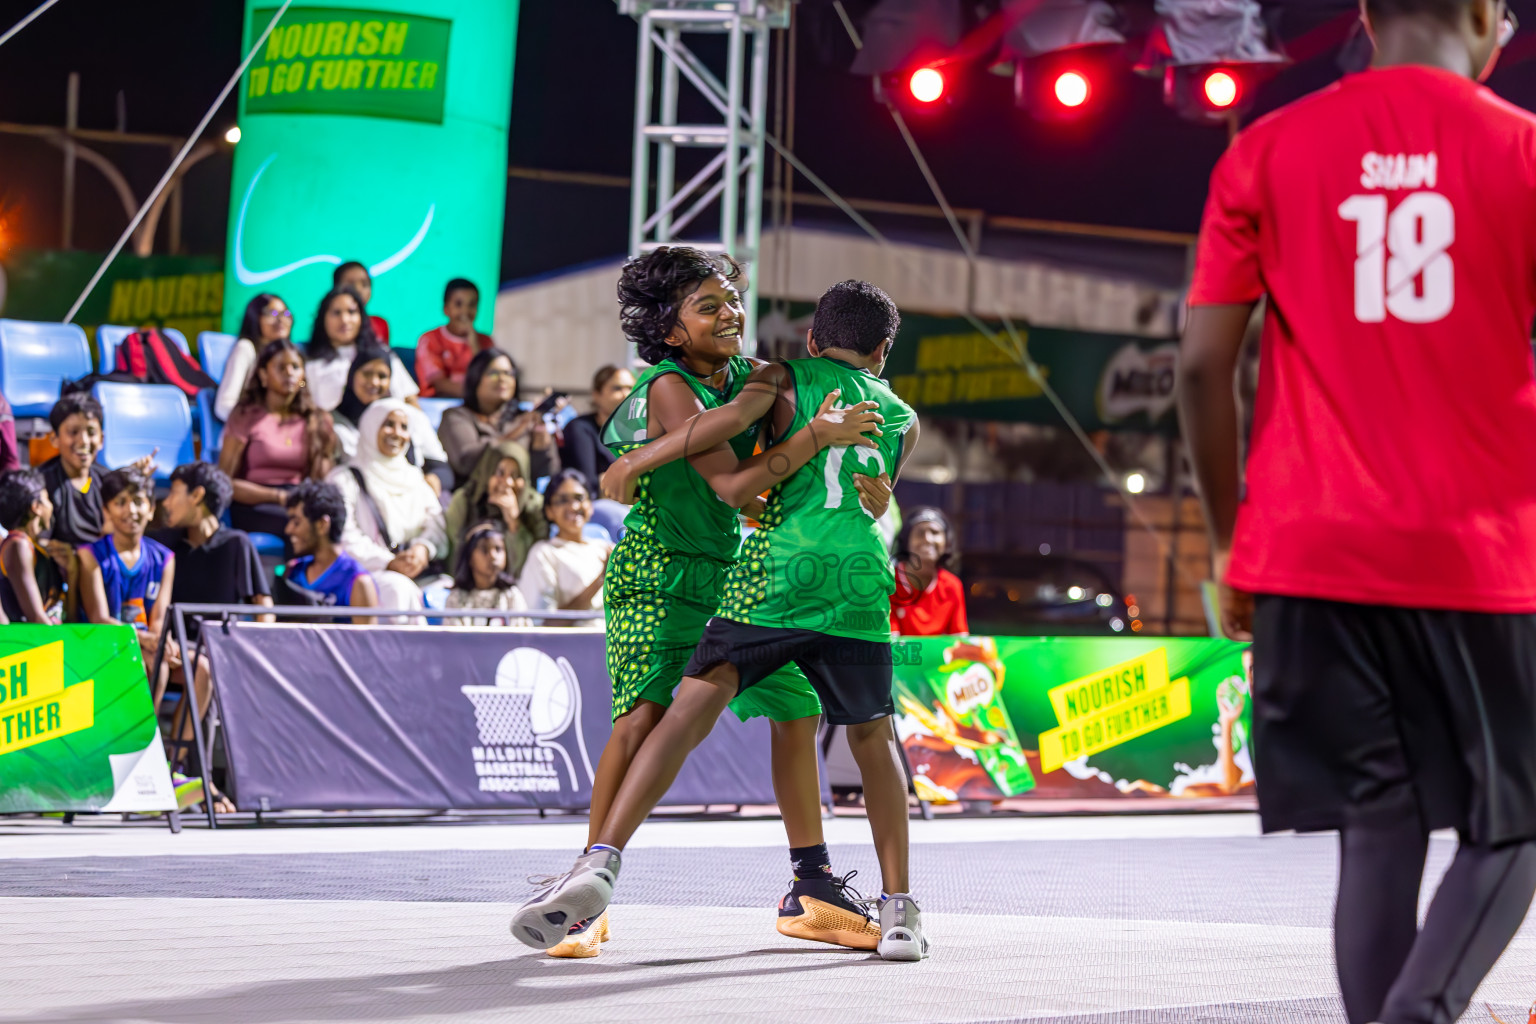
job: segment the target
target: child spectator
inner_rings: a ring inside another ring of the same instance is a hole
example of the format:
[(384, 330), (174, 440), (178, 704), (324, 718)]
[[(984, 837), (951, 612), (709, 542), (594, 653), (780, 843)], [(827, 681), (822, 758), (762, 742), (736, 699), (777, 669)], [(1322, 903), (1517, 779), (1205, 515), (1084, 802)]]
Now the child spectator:
[[(339, 265), (333, 273), (333, 288), (351, 287), (358, 294), (366, 308), (372, 302), (372, 278), (365, 265), (357, 261), (349, 261)], [(390, 340), (389, 326), (384, 318), (370, 314), (368, 318), (374, 334), (378, 340), (387, 348)]]
[(421, 608), (422, 595), (414, 580), (426, 573), (430, 564), (447, 556), (448, 546), (443, 508), (434, 489), (427, 483), (422, 471), (411, 464), (405, 455), (410, 442), (409, 408), (397, 400), (385, 398), (373, 402), (361, 416), (355, 455), (346, 466), (334, 470), (328, 479), (341, 492), (348, 513), (342, 547), (375, 577), (382, 607), (394, 609)]
[[(555, 537), (535, 543), (530, 551), (518, 584), (531, 609), (585, 610), (602, 608), (603, 586), (606, 563), (614, 545), (610, 542), (585, 538), (583, 531), (591, 516), (592, 505), (589, 486), (582, 474), (575, 470), (562, 470), (547, 485), (543, 512), (556, 529)], [(603, 629), (603, 618), (570, 623), (578, 628)], [(545, 625), (563, 625), (567, 623), (550, 620)]]
[[(286, 496), (287, 521), (286, 534), (297, 557), (286, 564), (284, 575), (286, 583), (316, 595), (319, 604), (329, 607), (377, 607), (379, 603), (375, 581), (356, 560), (337, 547), (346, 524), (346, 506), (340, 491), (332, 484), (309, 481), (298, 486)], [(352, 617), (353, 624), (374, 624), (376, 619), (370, 616)]]
[(293, 315), (283, 299), (273, 293), (259, 293), (248, 302), (236, 344), (229, 352), (214, 401), (214, 411), (219, 420), (227, 421), (239, 402), (253, 372), (259, 351), (272, 341), (291, 339)]
[(520, 411), (517, 400), (519, 376), (517, 368), (508, 354), (493, 348), (475, 354), (469, 364), (465, 375), (464, 404), (445, 410), (438, 433), (455, 475), (455, 487), (462, 487), (483, 451), (493, 443), (506, 440), (519, 442), (531, 453), (531, 479), (551, 476), (561, 468), (558, 450), (541, 414), (533, 410)]
[(454, 494), (445, 516), (449, 543), (448, 563), (456, 566), (469, 532), (483, 522), (492, 524), (501, 532), (510, 572), (515, 576), (521, 572), (532, 544), (549, 535), (548, 523), (543, 516), (543, 498), (528, 480), (528, 452), (518, 442), (503, 441), (485, 447), (467, 483)]
[(160, 532), (158, 539), (172, 551), (177, 567), (171, 597), (172, 604), (256, 604), (270, 607), (273, 603), (265, 571), (249, 536), (241, 530), (221, 525), (221, 517), (230, 504), (233, 487), (227, 475), (213, 465), (199, 461), (178, 466), (171, 475), (169, 492), (162, 504), (169, 529)]
[[(515, 610), (527, 608), (527, 604), (516, 584), (515, 578), (507, 571), (507, 553), (500, 530), (493, 523), (482, 523), (471, 530), (460, 552), (453, 588), (447, 594), (446, 607), (450, 609), (476, 609)], [(528, 619), (450, 618), (445, 620), (446, 624), (458, 626), (482, 626), (531, 625)]]
[(448, 324), (423, 334), (417, 342), (415, 363), (416, 375), (423, 396), (464, 398), (466, 374), (470, 362), (476, 353), (492, 348), (494, 339), (477, 331), (475, 324), (478, 313), (479, 291), (476, 285), (464, 278), (455, 278), (447, 284), (444, 296), (444, 313), (448, 318)]
[(288, 341), (269, 342), (258, 358), (256, 370), (228, 426), (220, 456), (220, 468), (233, 481), (232, 525), (244, 530), (281, 534), (288, 519), (284, 506), (286, 492), (306, 479), (320, 479), (330, 471), (336, 442), (330, 415), (316, 408), (305, 381), (305, 363), (297, 347)]
[(38, 539), (52, 527), (54, 509), (41, 473), (30, 470), (13, 470), (0, 477), (0, 525), (7, 533), (0, 543), (0, 608), (12, 623), (57, 624), (63, 620), (63, 572)]
[(592, 398), (593, 412), (576, 418), (564, 427), (560, 447), (562, 467), (581, 470), (592, 481), (600, 480), (603, 473), (615, 460), (615, 456), (601, 441), (602, 431), (608, 420), (634, 387), (634, 377), (629, 370), (613, 365), (605, 365), (595, 373), (592, 382)]
[[(323, 297), (318, 308), (307, 347), (306, 376), (316, 405), (327, 413), (336, 408), (346, 390), (348, 370), (359, 349), (384, 345), (373, 332), (364, 303), (356, 291), (347, 286), (332, 290)], [(414, 397), (419, 390), (399, 358), (392, 356), (391, 396), (398, 398)]]
[(87, 391), (78, 391), (63, 395), (50, 411), (51, 439), (60, 453), (38, 467), (55, 509), (52, 538), (55, 559), (68, 557), (77, 546), (95, 542), (103, 534), (103, 518), (99, 484), (105, 471), (95, 462), (104, 442), (102, 405)]
[(896, 587), (891, 599), (891, 628), (895, 633), (912, 636), (960, 635), (968, 633), (964, 587), (959, 578), (946, 568), (954, 556), (953, 532), (947, 519), (936, 508), (918, 508), (904, 521), (892, 547)]
[[(153, 513), (153, 482), (130, 468), (106, 473), (100, 485), (105, 521), (111, 532), (91, 544), (79, 547), (82, 607), (89, 622), (97, 624), (123, 623), (133, 626), (143, 634), (159, 634), (169, 608), (175, 571), (174, 554), (161, 543), (144, 535)], [(141, 637), (141, 645), (154, 647)]]

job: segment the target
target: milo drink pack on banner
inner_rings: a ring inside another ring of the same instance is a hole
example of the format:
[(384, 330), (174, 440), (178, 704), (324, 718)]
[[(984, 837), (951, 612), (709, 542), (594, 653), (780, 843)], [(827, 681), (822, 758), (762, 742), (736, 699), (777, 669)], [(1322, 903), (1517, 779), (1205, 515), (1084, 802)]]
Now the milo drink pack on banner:
[(896, 697), (903, 735), (920, 797), (936, 800), (977, 799), (1018, 796), (1034, 789), (1035, 779), (1001, 696), (1007, 671), (991, 638), (952, 638), (933, 665), (922, 665), (922, 659), (936, 652), (931, 644), (897, 644)]

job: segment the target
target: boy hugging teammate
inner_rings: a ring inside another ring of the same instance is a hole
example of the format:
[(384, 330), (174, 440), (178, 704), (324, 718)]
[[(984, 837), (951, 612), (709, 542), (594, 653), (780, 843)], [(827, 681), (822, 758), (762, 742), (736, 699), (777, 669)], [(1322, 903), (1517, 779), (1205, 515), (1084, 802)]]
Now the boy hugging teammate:
[(669, 789), (688, 754), (705, 738), (728, 703), (790, 663), (799, 665), (818, 694), (829, 722), (846, 726), (851, 750), (861, 772), (868, 814), (882, 873), (879, 955), (889, 960), (919, 960), (928, 955), (917, 904), (908, 892), (907, 781), (893, 724), (892, 663), (888, 617), (894, 579), (874, 517), (862, 506), (855, 475), (895, 477), (918, 439), (917, 417), (878, 376), (900, 323), (890, 297), (869, 283), (848, 281), (831, 288), (818, 303), (808, 344), (813, 358), (760, 367), (736, 399), (696, 416), (687, 429), (654, 441), (610, 469), (609, 489), (621, 491), (644, 468), (712, 449), (767, 414), (774, 438), (785, 438), (809, 424), (828, 397), (837, 394), (844, 407), (872, 401), (884, 419), (874, 447), (827, 447), (773, 488), (760, 521), (726, 580), (719, 611), (708, 624), (671, 706), (638, 750), (596, 841), (559, 883), (518, 909), (512, 932), (527, 943), (524, 926), (537, 933), (556, 923), (597, 918), (611, 901), (625, 843)]

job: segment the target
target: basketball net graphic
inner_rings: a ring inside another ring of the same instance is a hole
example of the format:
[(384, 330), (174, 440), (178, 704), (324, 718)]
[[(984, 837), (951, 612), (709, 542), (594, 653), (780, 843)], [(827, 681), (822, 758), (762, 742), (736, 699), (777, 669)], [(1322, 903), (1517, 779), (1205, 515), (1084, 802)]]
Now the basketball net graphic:
[(571, 741), (556, 742), (571, 732), (587, 778), (586, 786), (590, 786), (594, 776), (580, 720), (581, 694), (575, 671), (565, 657), (553, 658), (536, 648), (520, 647), (505, 654), (496, 668), (495, 685), (465, 685), (460, 688), (473, 705), (481, 742), (488, 746), (541, 747), (559, 752), (568, 770), (573, 792), (582, 788), (568, 745)]

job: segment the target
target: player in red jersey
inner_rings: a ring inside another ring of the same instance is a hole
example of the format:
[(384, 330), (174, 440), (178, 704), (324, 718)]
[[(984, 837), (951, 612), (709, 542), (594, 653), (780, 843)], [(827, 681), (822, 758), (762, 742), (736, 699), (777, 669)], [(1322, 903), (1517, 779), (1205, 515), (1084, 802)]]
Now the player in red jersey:
[[(1454, 1022), (1521, 923), (1536, 888), (1536, 398), (1530, 331), (1536, 312), (1536, 119), (1477, 85), (1515, 28), (1502, 0), (1366, 0), (1364, 16), (1376, 45), (1375, 66), (1259, 121), (1238, 136), (1212, 175), (1182, 349), (1180, 409), (1213, 540), (1225, 625), (1231, 635), (1255, 637), (1254, 748), (1263, 828), (1340, 831), (1341, 860), (1334, 940), (1343, 1000), (1351, 1023)], [(1245, 478), (1241, 475), (1233, 371), (1253, 304), (1267, 293), (1259, 387)], [(1431, 829), (1456, 827), (1462, 842), (1419, 930), (1415, 914)]]

